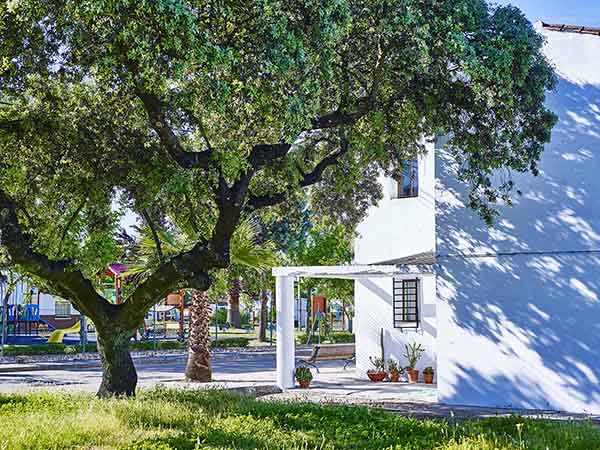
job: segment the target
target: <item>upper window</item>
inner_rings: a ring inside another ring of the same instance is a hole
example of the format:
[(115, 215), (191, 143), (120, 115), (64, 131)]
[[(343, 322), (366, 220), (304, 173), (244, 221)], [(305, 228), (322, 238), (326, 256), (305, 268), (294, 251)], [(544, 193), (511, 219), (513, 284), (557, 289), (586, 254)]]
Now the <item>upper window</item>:
[(419, 324), (419, 310), (418, 283), (418, 279), (403, 279), (393, 278), (393, 319), (395, 328), (418, 328)]
[(397, 186), (397, 198), (406, 198), (418, 196), (418, 159), (414, 158), (405, 162), (402, 171), (396, 176)]

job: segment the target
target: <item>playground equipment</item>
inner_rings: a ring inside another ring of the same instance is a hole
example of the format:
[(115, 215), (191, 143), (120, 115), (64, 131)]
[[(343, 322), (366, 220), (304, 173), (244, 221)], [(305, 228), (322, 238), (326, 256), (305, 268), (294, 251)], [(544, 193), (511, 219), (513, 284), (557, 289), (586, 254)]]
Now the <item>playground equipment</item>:
[(27, 334), (34, 333), (38, 333), (40, 321), (39, 304), (27, 304), (23, 305), (15, 304), (7, 304), (7, 326), (9, 334), (19, 334), (23, 333)]
[(81, 329), (81, 322), (79, 321), (74, 325), (65, 329), (58, 329), (52, 332), (47, 342), (50, 344), (62, 343), (65, 335), (73, 333), (79, 333)]
[(35, 289), (31, 288), (24, 282), (20, 282), (15, 286), (13, 292), (6, 296), (6, 284), (0, 281), (0, 296), (4, 301), (0, 308), (1, 312), (0, 317), (0, 327), (4, 336), (22, 334), (38, 334), (40, 322), (40, 310), (39, 299), (40, 295), (39, 290), (36, 295)]

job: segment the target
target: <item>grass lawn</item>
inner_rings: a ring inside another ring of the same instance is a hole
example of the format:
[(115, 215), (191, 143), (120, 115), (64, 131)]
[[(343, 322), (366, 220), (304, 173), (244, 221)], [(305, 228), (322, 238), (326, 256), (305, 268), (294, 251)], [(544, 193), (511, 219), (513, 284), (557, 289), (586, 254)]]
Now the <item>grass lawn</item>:
[(202, 393), (160, 389), (142, 392), (133, 400), (99, 400), (87, 394), (54, 394), (0, 395), (0, 448), (13, 450), (26, 449), (112, 449), (135, 450), (208, 449), (335, 449), (488, 450), (528, 449), (538, 450), (592, 450), (600, 448), (600, 429), (588, 423), (564, 423), (528, 420), (517, 418), (489, 419), (451, 424), (445, 421), (407, 419), (378, 410), (348, 406), (323, 406), (303, 404), (271, 404), (216, 391)]

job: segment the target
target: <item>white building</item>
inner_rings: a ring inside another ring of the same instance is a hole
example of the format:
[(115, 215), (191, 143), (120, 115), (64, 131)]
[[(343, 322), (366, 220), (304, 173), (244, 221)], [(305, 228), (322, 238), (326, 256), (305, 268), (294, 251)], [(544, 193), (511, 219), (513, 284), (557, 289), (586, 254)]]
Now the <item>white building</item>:
[[(443, 138), (429, 144), (427, 154), (418, 159), (417, 177), (399, 182), (389, 179), (382, 180), (385, 196), (360, 226), (355, 252), (355, 266), (345, 268), (305, 268), (305, 274), (323, 276), (344, 274), (355, 278), (355, 319), (357, 367), (360, 376), (372, 366), (368, 357), (380, 355), (380, 331), (383, 327), (386, 358), (393, 357), (405, 365), (404, 344), (419, 341), (427, 350), (417, 367), (435, 366), (439, 402), (446, 404), (545, 409), (600, 413), (600, 36), (552, 30), (537, 26), (547, 39), (545, 51), (560, 76), (556, 89), (548, 95), (547, 105), (559, 118), (540, 162), (540, 176), (516, 175), (515, 182), (522, 194), (512, 207), (502, 207), (494, 228), (488, 228), (476, 214), (466, 206), (466, 188), (456, 180), (453, 163), (443, 149)], [(290, 269), (277, 271), (280, 292), (285, 295), (287, 275), (304, 273)], [(278, 355), (278, 364), (286, 362), (284, 355)]]
[[(26, 316), (31, 320), (48, 325), (51, 329), (60, 328), (67, 328), (73, 325), (76, 321), (80, 320), (80, 313), (67, 301), (55, 296), (42, 292), (38, 289), (24, 281), (20, 281), (17, 285), (8, 298), (7, 307), (8, 309), (7, 314), (10, 321), (13, 322), (15, 311), (21, 311), (18, 313), (22, 320)], [(28, 328), (26, 324), (20, 323), (18, 332), (23, 333), (27, 331), (33, 331), (35, 328)], [(0, 283), (0, 297), (4, 299), (4, 293), (7, 285)], [(31, 305), (32, 310), (30, 315), (25, 315), (24, 312), (26, 305)]]

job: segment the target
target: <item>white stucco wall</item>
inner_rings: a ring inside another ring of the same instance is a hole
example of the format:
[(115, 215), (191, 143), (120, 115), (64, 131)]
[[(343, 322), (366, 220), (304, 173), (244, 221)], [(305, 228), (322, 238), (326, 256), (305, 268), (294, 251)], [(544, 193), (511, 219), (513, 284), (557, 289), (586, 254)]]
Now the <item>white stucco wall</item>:
[[(437, 284), (438, 304), (438, 385), (440, 401), (451, 404), (545, 408), (600, 413), (600, 224), (600, 58), (589, 59), (586, 55), (600, 55), (600, 37), (544, 32), (548, 39), (546, 53), (556, 65), (560, 77), (557, 89), (547, 97), (547, 105), (560, 117), (541, 160), (539, 176), (515, 176), (516, 185), (523, 193), (512, 208), (502, 208), (494, 229), (488, 229), (478, 217), (465, 206), (466, 189), (455, 181), (452, 164), (441, 151), (437, 159), (438, 189), (436, 210), (438, 262)], [(517, 253), (512, 255), (478, 258), (473, 256), (482, 253), (500, 254)], [(461, 253), (467, 257), (444, 257)]]
[[(420, 253), (435, 251), (435, 214), (434, 207), (435, 177), (435, 161), (432, 143), (427, 145), (428, 153), (419, 158), (418, 174), (419, 178), (419, 196), (414, 198), (396, 198), (395, 180), (382, 178), (384, 197), (377, 206), (370, 210), (367, 217), (358, 228), (358, 238), (355, 245), (355, 261), (358, 265), (380, 262)], [(380, 356), (380, 329), (384, 327), (384, 342), (386, 359), (391, 357), (406, 365), (405, 352), (405, 344), (415, 342), (421, 343), (427, 352), (417, 366), (421, 370), (428, 365), (435, 366), (435, 331), (436, 327), (435, 308), (435, 282), (433, 276), (421, 278), (419, 297), (421, 302), (422, 320), (419, 331), (393, 328), (392, 298), (392, 278), (374, 278), (355, 281), (355, 312), (354, 327), (357, 344), (356, 352), (357, 360), (357, 370), (364, 373), (372, 367), (369, 356)]]
[[(398, 329), (393, 327), (392, 298), (392, 278), (377, 278), (363, 279), (355, 281), (355, 305), (356, 311), (354, 325), (356, 337), (356, 370), (366, 376), (366, 371), (372, 367), (369, 357), (379, 357), (381, 353), (380, 342), (380, 330), (384, 328), (384, 346), (386, 359), (393, 358), (400, 362), (402, 366), (406, 366), (405, 349), (405, 344), (414, 342), (421, 343), (426, 352), (421, 360), (417, 365), (417, 369), (421, 370), (425, 367), (430, 366), (436, 367), (436, 312), (435, 279), (433, 275), (420, 277), (419, 289), (420, 299), (421, 322), (419, 330)], [(410, 275), (406, 278), (415, 278)]]
[[(57, 298), (49, 294), (41, 293), (40, 296), (40, 315), (55, 315), (55, 306)], [(70, 304), (70, 315), (76, 315), (80, 313)]]
[(355, 263), (360, 264), (370, 264), (428, 251), (433, 251), (435, 246), (435, 203), (434, 199), (435, 187), (435, 161), (433, 149), (434, 143), (426, 144), (428, 150), (427, 154), (419, 157), (418, 173), (419, 183), (419, 196), (411, 198), (396, 198), (396, 183), (393, 179), (381, 177), (384, 196), (377, 206), (370, 209), (366, 218), (357, 228), (358, 238), (355, 244)]
[(438, 277), (438, 395), (441, 402), (451, 404), (562, 410), (580, 412), (600, 413), (600, 304), (600, 255), (585, 257), (564, 255), (544, 257), (521, 255), (520, 256), (467, 259), (452, 258), (443, 262)]
[(53, 296), (46, 294), (41, 293), (39, 299), (40, 297), (40, 315), (55, 315), (55, 300)]

